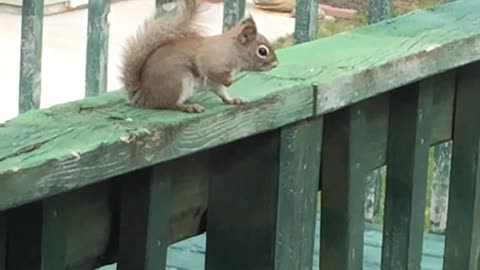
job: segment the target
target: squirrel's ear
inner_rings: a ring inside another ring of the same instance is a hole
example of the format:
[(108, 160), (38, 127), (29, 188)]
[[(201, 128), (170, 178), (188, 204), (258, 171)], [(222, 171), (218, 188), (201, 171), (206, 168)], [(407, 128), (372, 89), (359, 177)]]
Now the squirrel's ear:
[(246, 44), (256, 39), (257, 33), (257, 29), (255, 25), (247, 24), (240, 26), (242, 27), (238, 37), (237, 37), (239, 42), (242, 44)]
[(251, 14), (249, 12), (248, 14), (240, 23), (240, 25), (254, 25), (252, 26), (256, 27), (256, 24)]

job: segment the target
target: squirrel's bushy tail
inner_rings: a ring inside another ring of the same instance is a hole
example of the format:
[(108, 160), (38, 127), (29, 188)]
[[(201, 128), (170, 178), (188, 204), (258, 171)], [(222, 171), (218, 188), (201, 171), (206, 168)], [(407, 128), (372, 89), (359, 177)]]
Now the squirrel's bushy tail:
[[(176, 0), (171, 3), (165, 5), (159, 8), (155, 15), (145, 21), (143, 25), (138, 30), (136, 34), (127, 39), (123, 54), (120, 79), (123, 83), (129, 99), (135, 103), (138, 103), (142, 97), (141, 92), (141, 72), (144, 65), (149, 56), (159, 47), (173, 40), (181, 38), (195, 31), (194, 26), (194, 21), (199, 9), (199, 4), (197, 0)], [(171, 11), (165, 11), (169, 7), (173, 7)]]

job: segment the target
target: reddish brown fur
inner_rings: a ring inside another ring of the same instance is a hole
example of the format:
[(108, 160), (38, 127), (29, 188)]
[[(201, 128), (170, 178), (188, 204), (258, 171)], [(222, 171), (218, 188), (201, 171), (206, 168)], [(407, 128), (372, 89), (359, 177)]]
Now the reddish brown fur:
[[(203, 37), (196, 31), (193, 22), (200, 6), (192, 0), (177, 0), (177, 14), (160, 14), (144, 23), (144, 31), (140, 30), (135, 37), (130, 40), (126, 47), (122, 73), (122, 78), (131, 101), (139, 107), (163, 109), (175, 109), (190, 112), (200, 112), (204, 109), (199, 105), (187, 105), (183, 103), (197, 91), (208, 87), (226, 103), (231, 104), (239, 104), (243, 103), (242, 99), (229, 97), (225, 87), (232, 85), (235, 74), (240, 71), (265, 71), (274, 68), (278, 63), (273, 49), (265, 37), (257, 32), (256, 24), (251, 17), (244, 20), (235, 28), (223, 34), (209, 37)], [(270, 53), (265, 57), (261, 57), (258, 51), (261, 46), (267, 47)]]

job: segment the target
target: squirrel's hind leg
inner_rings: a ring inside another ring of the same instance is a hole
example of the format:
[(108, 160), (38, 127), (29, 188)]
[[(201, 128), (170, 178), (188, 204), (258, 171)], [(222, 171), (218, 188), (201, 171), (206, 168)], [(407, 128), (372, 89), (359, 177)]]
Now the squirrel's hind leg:
[(176, 103), (175, 109), (185, 112), (190, 113), (200, 113), (204, 111), (205, 109), (204, 107), (198, 104), (185, 104), (185, 100), (186, 101), (192, 97), (195, 92), (196, 92), (198, 87), (198, 83), (195, 78), (192, 74), (188, 74), (182, 79), (181, 88), (181, 92), (178, 99)]

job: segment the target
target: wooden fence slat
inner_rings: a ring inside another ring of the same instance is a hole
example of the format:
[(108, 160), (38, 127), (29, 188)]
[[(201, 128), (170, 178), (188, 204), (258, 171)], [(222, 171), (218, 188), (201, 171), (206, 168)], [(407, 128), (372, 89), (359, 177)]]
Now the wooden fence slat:
[(277, 225), (275, 235), (275, 263), (275, 270), (312, 269), (313, 263), (318, 190), (319, 186), (319, 180), (323, 119), (319, 117), (310, 121), (285, 127), (281, 131), (279, 177), (279, 183), (277, 203)]
[(429, 146), (431, 127), (433, 92), (433, 77), (419, 83), (412, 84), (396, 90), (390, 93), (390, 105), (389, 126), (387, 150), (387, 174), (385, 208), (382, 254), (382, 270), (394, 270), (399, 269), (420, 270), (422, 253), (423, 235), (425, 212)]
[(368, 23), (371, 24), (379, 22), (390, 18), (391, 17), (392, 9), (393, 5), (392, 0), (368, 0)]
[(271, 232), (276, 226), (276, 220), (275, 210), (276, 206), (275, 195), (278, 189), (278, 152), (278, 140), (271, 131), (251, 137), (213, 149), (211, 153), (212, 159), (211, 164), (212, 176), (209, 183), (207, 225), (206, 270), (229, 269), (229, 270), (266, 269), (272, 268), (274, 254), (273, 249), (275, 235)]
[(246, 5), (246, 0), (224, 0), (224, 4), (223, 25), (223, 30), (224, 32), (229, 30), (234, 27), (244, 18)]
[(8, 240), (7, 247), (8, 252), (7, 256), (7, 269), (24, 270), (38, 269), (43, 270), (63, 269), (67, 266), (65, 262), (66, 256), (66, 227), (64, 201), (66, 199), (65, 195), (58, 195), (47, 199), (10, 210), (7, 219)]
[(6, 270), (6, 243), (7, 245), (6, 236), (7, 238), (6, 229), (6, 221), (5, 214), (4, 212), (0, 212), (0, 270)]
[(366, 113), (369, 102), (367, 101), (334, 112), (325, 116), (321, 174), (321, 221), (320, 244), (320, 269), (357, 270), (362, 269), (363, 265), (364, 206), (364, 199), (366, 179), (366, 169), (364, 157), (366, 136)]
[(167, 250), (169, 243), (169, 223), (171, 202), (172, 198), (171, 191), (171, 182), (173, 179), (168, 175), (169, 171), (181, 168), (175, 167), (165, 168), (166, 164), (161, 164), (150, 167), (125, 175), (122, 179), (122, 185), (119, 250), (118, 270), (157, 270), (166, 268)]
[(316, 39), (318, 30), (318, 0), (296, 0), (296, 9), (295, 28), (294, 37), (296, 44), (301, 43)]
[[(365, 197), (366, 197), (365, 206), (365, 218), (368, 220), (373, 221), (378, 213), (381, 199), (381, 187), (385, 184), (382, 178), (382, 172), (381, 174), (382, 167), (375, 169), (367, 175), (367, 187)], [(368, 16), (368, 20), (369, 24), (377, 23), (386, 19), (390, 18), (391, 14), (391, 10), (392, 0), (368, 0), (369, 8)]]
[(86, 81), (85, 96), (95, 96), (107, 92), (107, 79), (109, 32), (109, 23), (108, 18), (110, 10), (110, 0), (96, 0), (88, 2), (88, 15), (87, 48), (86, 71)]
[(40, 107), (41, 89), (41, 76), (42, 54), (43, 28), (44, 4), (44, 0), (24, 0), (22, 4), (22, 19), (21, 42), (20, 71), (19, 94), (19, 112), (22, 113), (32, 109), (37, 109)]
[(318, 118), (311, 121), (305, 122), (279, 130), (254, 136), (216, 149), (211, 155), (216, 159), (211, 162), (213, 175), (210, 183), (209, 196), (206, 270), (221, 269), (239, 270), (250, 269), (312, 269), (316, 210), (316, 203), (320, 157), (322, 119)]
[(477, 270), (480, 266), (480, 127), (478, 118), (480, 114), (480, 78), (478, 74), (480, 67), (480, 62), (461, 67), (457, 72), (457, 85), (455, 101), (455, 113), (451, 170), (451, 178), (449, 194), (447, 230), (446, 234), (444, 270)]

